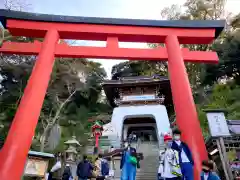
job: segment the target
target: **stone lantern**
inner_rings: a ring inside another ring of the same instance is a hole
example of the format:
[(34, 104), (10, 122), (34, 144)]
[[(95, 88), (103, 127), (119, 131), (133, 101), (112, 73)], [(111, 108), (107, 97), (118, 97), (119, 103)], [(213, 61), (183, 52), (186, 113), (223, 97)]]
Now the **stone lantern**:
[(68, 147), (66, 151), (65, 151), (67, 154), (67, 161), (73, 161), (77, 160), (75, 159), (77, 152), (77, 147), (80, 146), (81, 146), (79, 142), (77, 141), (75, 136), (73, 136), (72, 139), (69, 140), (64, 143), (64, 144), (68, 145)]
[(64, 143), (64, 145), (65, 143), (68, 147), (66, 151), (65, 150), (67, 158), (66, 159), (66, 164), (68, 164), (71, 168), (72, 173), (73, 177), (75, 177), (77, 168), (76, 156), (78, 152), (77, 151), (77, 147), (82, 145), (77, 141), (75, 136), (72, 136), (72, 139), (69, 140)]

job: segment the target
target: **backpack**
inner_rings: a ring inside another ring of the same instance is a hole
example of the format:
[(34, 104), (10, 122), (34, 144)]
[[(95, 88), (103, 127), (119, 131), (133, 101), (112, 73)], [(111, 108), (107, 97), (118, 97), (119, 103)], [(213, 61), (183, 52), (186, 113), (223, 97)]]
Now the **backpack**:
[(63, 174), (62, 179), (63, 180), (71, 180), (71, 177), (73, 177), (69, 174)]
[(68, 167), (66, 167), (62, 176), (62, 180), (70, 180), (71, 175), (72, 177), (71, 173), (71, 169)]
[(109, 175), (109, 169), (110, 171), (109, 165), (107, 161), (103, 160), (102, 162), (101, 160), (101, 172), (102, 176), (106, 176)]

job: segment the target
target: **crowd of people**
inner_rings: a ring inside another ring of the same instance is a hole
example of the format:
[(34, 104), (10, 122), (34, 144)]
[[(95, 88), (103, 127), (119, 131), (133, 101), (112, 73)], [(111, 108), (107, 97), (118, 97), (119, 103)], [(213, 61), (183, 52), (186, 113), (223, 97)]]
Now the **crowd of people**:
[[(177, 129), (173, 131), (172, 135), (168, 134), (164, 134), (164, 141), (165, 149), (160, 151), (159, 155), (158, 180), (194, 180), (194, 171), (193, 173), (194, 162), (191, 151), (187, 144), (181, 140), (181, 132)], [(97, 179), (95, 180), (113, 179), (114, 175), (114, 165), (110, 164), (100, 153), (94, 162), (90, 162), (87, 157), (88, 156), (83, 156), (82, 161), (78, 163), (76, 174), (78, 180)], [(121, 174), (121, 180), (135, 180), (136, 176), (137, 168), (140, 168), (139, 160), (137, 156), (137, 152), (135, 148), (131, 146), (131, 141), (127, 141), (121, 151), (121, 160), (120, 164)], [(217, 169), (215, 164), (210, 158), (202, 162), (202, 167), (201, 180), (221, 180), (217, 174)], [(73, 178), (70, 166), (66, 164), (64, 171), (62, 175), (62, 180), (73, 180)], [(51, 180), (52, 173), (61, 167), (61, 163), (57, 163), (51, 170), (48, 176), (47, 180)], [(114, 148), (111, 148), (112, 151)]]
[[(182, 180), (180, 179), (189, 180), (193, 180), (194, 178), (194, 173), (193, 171), (194, 163), (191, 152), (187, 144), (181, 141), (181, 132), (177, 129), (172, 132), (173, 136), (169, 135), (168, 134), (164, 135), (165, 150), (161, 152), (159, 158), (160, 162), (158, 170), (158, 180)], [(211, 160), (206, 160), (202, 162), (202, 167), (201, 180), (220, 180), (219, 176), (217, 174), (214, 170), (214, 162)]]
[[(97, 158), (96, 158), (94, 162), (89, 162), (88, 157), (84, 154), (82, 161), (80, 161), (77, 167), (76, 174), (77, 180), (87, 180), (89, 179), (94, 180), (98, 180), (113, 179), (114, 175), (114, 168), (113, 161), (109, 162), (101, 155), (103, 154), (99, 154)], [(137, 157), (137, 153), (135, 148), (131, 147), (131, 144), (126, 142), (125, 147), (123, 148), (119, 151), (117, 152), (121, 152), (122, 156), (120, 164), (121, 172), (121, 180), (135, 180), (136, 176), (136, 169), (140, 167), (139, 165), (139, 161)], [(72, 170), (69, 164), (66, 164), (62, 175), (62, 180), (74, 180), (74, 178), (72, 174)], [(57, 160), (57, 162), (46, 175), (45, 179), (48, 180), (53, 180), (53, 173), (61, 169), (61, 165), (62, 165), (60, 160)], [(114, 150), (113, 146), (110, 150)]]
[[(62, 175), (61, 179), (64, 180), (75, 180), (77, 177), (77, 180), (86, 180), (90, 179), (95, 180), (103, 180), (107, 178), (111, 178), (112, 175), (111, 174), (112, 166), (109, 166), (109, 162), (105, 159), (103, 158), (101, 154), (99, 154), (97, 158), (96, 158), (94, 162), (91, 162), (89, 161), (87, 156), (85, 155), (83, 156), (82, 161), (79, 162), (77, 166), (76, 175), (77, 176), (73, 177), (72, 169), (70, 165), (68, 164), (65, 165)], [(57, 162), (46, 175), (45, 179), (48, 180), (53, 180), (53, 173), (58, 171), (59, 170), (60, 170), (62, 165), (60, 160), (57, 161)]]
[(84, 156), (82, 161), (78, 164), (77, 169), (77, 176), (79, 180), (85, 180), (90, 179), (103, 180), (107, 177), (109, 177), (110, 173), (109, 175), (110, 169), (109, 164), (107, 160), (103, 158), (101, 154), (99, 154), (97, 158), (96, 158), (94, 163), (93, 164), (89, 161), (87, 160), (87, 156)]

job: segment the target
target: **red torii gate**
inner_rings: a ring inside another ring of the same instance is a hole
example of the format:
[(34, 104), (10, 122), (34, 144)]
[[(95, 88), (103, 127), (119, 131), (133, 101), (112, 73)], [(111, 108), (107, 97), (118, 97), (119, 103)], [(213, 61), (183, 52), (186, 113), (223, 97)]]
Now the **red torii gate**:
[[(24, 36), (29, 37), (44, 38), (43, 44), (39, 42), (29, 43), (23, 43), (5, 42), (0, 49), (1, 53), (10, 54), (39, 55), (37, 59), (23, 96), (13, 121), (4, 145), (0, 152), (0, 174), (1, 180), (19, 180), (22, 175), (27, 156), (32, 140), (48, 85), (54, 63), (55, 57), (93, 58), (116, 59), (143, 60), (168, 60), (168, 66), (174, 105), (177, 119), (177, 123), (183, 134), (183, 139), (187, 142), (191, 149), (195, 163), (195, 179), (198, 180), (201, 169), (201, 161), (207, 157), (206, 150), (189, 82), (185, 67), (184, 62), (213, 63), (218, 63), (218, 55), (214, 52), (189, 51), (188, 49), (181, 49), (179, 44), (206, 44), (210, 43), (217, 37), (224, 27), (226, 21), (166, 21), (144, 20), (117, 19), (62, 16), (50, 15), (0, 10), (0, 19), (4, 27), (8, 29), (13, 36)], [(84, 47), (70, 46), (58, 43), (60, 38), (65, 39), (92, 40), (107, 41), (106, 47)], [(134, 42), (165, 43), (166, 47), (153, 49), (119, 48), (117, 42)]]

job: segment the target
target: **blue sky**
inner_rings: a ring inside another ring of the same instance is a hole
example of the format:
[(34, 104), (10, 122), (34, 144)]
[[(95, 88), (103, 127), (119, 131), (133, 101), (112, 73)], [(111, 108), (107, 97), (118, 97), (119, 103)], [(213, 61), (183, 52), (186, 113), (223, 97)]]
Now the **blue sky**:
[[(0, 0), (0, 8), (3, 8), (4, 1), (12, 1), (19, 2), (19, 4), (32, 4), (26, 9), (29, 11), (40, 13), (61, 15), (80, 16), (103, 17), (119, 18), (142, 19), (154, 19), (156, 20), (161, 19), (160, 13), (163, 8), (169, 6), (173, 4), (183, 4), (186, 0), (67, 0), (6, 0)], [(228, 0), (227, 5), (227, 10), (236, 14), (236, 13), (240, 12), (239, 8), (240, 6), (240, 0)], [(110, 77), (110, 75), (112, 66), (120, 62), (120, 60), (95, 60), (101, 62)], [(132, 43), (121, 43), (119, 47), (146, 47), (146, 44)], [(100, 46), (104, 46), (106, 42), (81, 42), (81, 44), (87, 45)]]
[[(53, 0), (49, 1), (45, 0), (34, 0), (34, 12), (57, 14), (65, 14), (77, 16), (81, 16), (104, 17), (118, 18), (149, 19), (160, 19), (160, 12), (162, 8), (168, 6), (172, 4), (177, 1), (171, 0), (165, 1), (157, 0), (147, 0), (149, 1), (143, 0), (71, 0), (67, 1), (59, 0)], [(109, 77), (110, 77), (112, 66), (122, 61), (120, 60), (95, 60), (102, 63)], [(133, 43), (121, 43), (119, 47), (145, 47), (145, 44)], [(89, 42), (86, 44), (96, 46), (104, 46), (106, 43), (96, 42)], [(57, 4), (61, 4), (54, 12), (53, 8)], [(180, 2), (181, 0), (177, 0)], [(161, 1), (162, 3), (158, 2)]]

